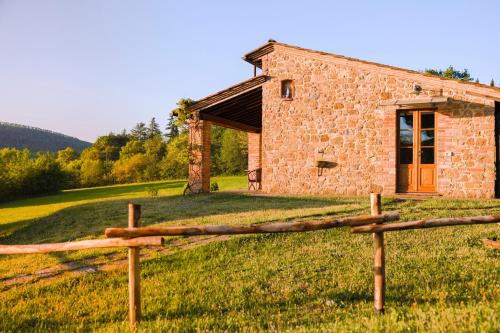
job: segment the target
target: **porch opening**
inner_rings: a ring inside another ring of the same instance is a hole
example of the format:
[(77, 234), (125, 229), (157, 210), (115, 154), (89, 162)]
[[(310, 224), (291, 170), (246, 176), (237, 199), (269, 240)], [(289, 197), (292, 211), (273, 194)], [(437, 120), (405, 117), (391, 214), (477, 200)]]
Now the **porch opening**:
[[(190, 141), (189, 176), (189, 186), (191, 193), (210, 192), (210, 177), (213, 171), (216, 171), (217, 166), (213, 165), (211, 158), (216, 151), (212, 147), (212, 135), (217, 135), (217, 127), (224, 127), (234, 130), (247, 132), (247, 162), (248, 168), (246, 172), (248, 176), (249, 188), (257, 190), (261, 188), (261, 151), (262, 109), (262, 86), (268, 78), (261, 75), (233, 86), (195, 102), (190, 108), (192, 115), (189, 124)], [(234, 132), (234, 140), (238, 139), (239, 132)], [(243, 161), (235, 161), (235, 164), (241, 164)]]

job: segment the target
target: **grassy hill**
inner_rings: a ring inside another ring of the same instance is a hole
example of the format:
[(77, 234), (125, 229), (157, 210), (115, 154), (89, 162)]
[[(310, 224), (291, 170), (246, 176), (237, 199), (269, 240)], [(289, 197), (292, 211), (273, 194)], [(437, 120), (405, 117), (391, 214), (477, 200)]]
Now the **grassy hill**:
[[(139, 331), (195, 332), (200, 331), (282, 331), (305, 332), (365, 331), (409, 332), (498, 332), (500, 328), (500, 255), (498, 251), (483, 248), (481, 238), (498, 236), (498, 224), (407, 231), (386, 234), (387, 292), (386, 315), (373, 315), (373, 244), (371, 235), (350, 233), (348, 229), (334, 229), (307, 233), (264, 235), (223, 238), (212, 237), (168, 238), (164, 249), (143, 249), (141, 282), (143, 317)], [(142, 225), (245, 224), (298, 219), (314, 219), (369, 213), (369, 198), (256, 196), (229, 192), (187, 197), (181, 196), (184, 180), (144, 184), (135, 184), (66, 191), (58, 195), (16, 201), (0, 205), (0, 244), (53, 242), (100, 237), (105, 227), (127, 225), (127, 203), (130, 199), (142, 205)], [(116, 263), (126, 260), (126, 250), (107, 249), (24, 256), (0, 256), (0, 331), (128, 331), (127, 314), (128, 307), (127, 270)], [(433, 216), (462, 216), (500, 214), (500, 200), (456, 200), (438, 199), (419, 201), (384, 198), (383, 210), (399, 210), (404, 220)], [(222, 190), (245, 188), (245, 177), (219, 177), (218, 182)], [(159, 197), (147, 195), (150, 188), (159, 189)]]
[(31, 152), (46, 151), (56, 152), (67, 147), (71, 147), (78, 151), (80, 151), (90, 146), (92, 144), (79, 139), (59, 133), (43, 129), (16, 124), (0, 122), (0, 148), (14, 148), (21, 149), (28, 148)]

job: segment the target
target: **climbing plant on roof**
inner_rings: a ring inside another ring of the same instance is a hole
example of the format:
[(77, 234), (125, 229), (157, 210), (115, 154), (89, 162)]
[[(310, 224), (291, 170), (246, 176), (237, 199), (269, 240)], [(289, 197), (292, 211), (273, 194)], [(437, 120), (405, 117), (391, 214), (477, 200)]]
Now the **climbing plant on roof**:
[(173, 109), (172, 113), (176, 119), (174, 123), (178, 126), (183, 126), (185, 125), (187, 120), (191, 117), (191, 112), (189, 109), (190, 106), (194, 104), (193, 100), (189, 98), (181, 98), (177, 104), (177, 108)]

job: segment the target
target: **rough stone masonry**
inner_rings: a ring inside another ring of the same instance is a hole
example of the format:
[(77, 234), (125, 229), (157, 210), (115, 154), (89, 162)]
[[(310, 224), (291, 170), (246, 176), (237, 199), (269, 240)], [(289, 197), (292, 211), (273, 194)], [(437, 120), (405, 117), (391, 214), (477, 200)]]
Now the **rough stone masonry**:
[[(500, 102), (500, 89), (435, 77), (392, 67), (295, 47), (272, 41), (272, 51), (264, 52), (258, 49), (253, 53), (260, 54), (258, 58), (262, 73), (269, 78), (262, 86), (262, 129), (260, 134), (249, 134), (249, 168), (262, 167), (262, 191), (269, 193), (308, 194), (363, 195), (373, 191), (380, 191), (384, 194), (394, 194), (397, 190), (397, 111), (401, 105), (383, 102), (437, 96), (448, 97), (448, 102), (431, 105), (436, 111), (435, 164), (437, 181), (436, 193), (451, 197), (490, 198), (495, 196), (495, 100)], [(293, 84), (293, 98), (282, 98), (282, 84), (283, 80), (291, 80)], [(318, 161), (328, 161), (332, 166), (318, 172)], [(415, 92), (416, 84), (423, 88), (418, 97)], [(416, 109), (431, 107), (428, 105), (414, 105)]]

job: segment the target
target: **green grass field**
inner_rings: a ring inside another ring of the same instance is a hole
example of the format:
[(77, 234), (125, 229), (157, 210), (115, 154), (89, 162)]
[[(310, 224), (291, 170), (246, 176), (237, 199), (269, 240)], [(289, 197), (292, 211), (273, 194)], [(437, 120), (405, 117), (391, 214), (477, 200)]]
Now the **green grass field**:
[[(500, 332), (500, 252), (482, 247), (480, 239), (499, 236), (499, 225), (495, 224), (386, 233), (387, 291), (386, 315), (373, 315), (373, 247), (371, 235), (352, 234), (346, 228), (306, 233), (236, 237), (221, 241), (205, 238), (192, 239), (169, 238), (163, 253), (153, 249), (145, 249), (142, 261), (142, 298), (144, 319), (140, 326), (140, 331), (241, 331), (245, 332), (264, 331), (320, 332), (341, 331), (426, 331)], [(53, 242), (100, 237), (107, 226), (126, 226), (127, 202), (131, 200), (143, 206), (143, 225), (243, 224), (281, 220), (316, 219), (369, 213), (368, 198), (254, 196), (242, 193), (223, 191), (245, 188), (244, 177), (222, 177), (217, 180), (222, 192), (209, 195), (181, 197), (184, 181), (174, 181), (95, 188), (64, 192), (58, 195), (22, 200), (0, 205), (0, 244), (13, 244)], [(85, 331), (90, 330), (120, 332), (128, 330), (127, 316), (128, 296), (126, 267), (85, 274), (60, 274), (47, 278), (42, 273), (54, 267), (85, 267), (90, 262), (95, 266), (126, 258), (126, 250), (88, 250), (46, 255), (0, 256), (0, 331)], [(500, 214), (500, 200), (454, 200), (438, 199), (419, 201), (384, 198), (383, 210), (400, 210), (403, 221), (432, 216), (463, 216)], [(159, 197), (150, 197), (147, 190), (153, 187), (159, 189)], [(22, 279), (42, 271), (33, 279)]]

